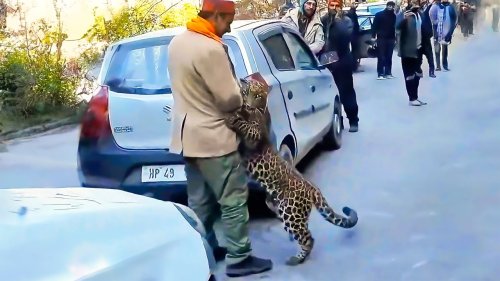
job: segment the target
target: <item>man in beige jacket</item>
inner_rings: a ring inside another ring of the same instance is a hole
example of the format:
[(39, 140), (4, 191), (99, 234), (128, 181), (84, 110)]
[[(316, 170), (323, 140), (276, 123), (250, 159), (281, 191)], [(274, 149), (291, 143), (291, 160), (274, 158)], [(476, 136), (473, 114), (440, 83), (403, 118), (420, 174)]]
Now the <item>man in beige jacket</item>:
[[(267, 271), (272, 268), (272, 261), (251, 256), (251, 246), (248, 234), (248, 224), (249, 216), (247, 206), (248, 192), (246, 172), (237, 149), (239, 141), (235, 133), (224, 124), (224, 117), (242, 106), (242, 99), (239, 86), (234, 73), (234, 69), (221, 38), (223, 34), (230, 31), (230, 25), (234, 19), (235, 5), (233, 1), (223, 0), (204, 0), (199, 16), (187, 24), (187, 31), (175, 37), (169, 45), (169, 61), (168, 68), (172, 84), (174, 103), (171, 151), (183, 155), (186, 162), (187, 189), (189, 206), (194, 210), (204, 225), (208, 235), (207, 239), (213, 248), (216, 259), (221, 260), (226, 253), (226, 274), (231, 277), (243, 276)], [(223, 230), (227, 241), (227, 250), (219, 246), (213, 230), (213, 226), (220, 210)]]
[(323, 28), (323, 26), (317, 11), (317, 0), (299, 0), (299, 7), (288, 11), (282, 19), (282, 21), (286, 22), (293, 26), (302, 36), (314, 54), (317, 55), (321, 52), (325, 43)]

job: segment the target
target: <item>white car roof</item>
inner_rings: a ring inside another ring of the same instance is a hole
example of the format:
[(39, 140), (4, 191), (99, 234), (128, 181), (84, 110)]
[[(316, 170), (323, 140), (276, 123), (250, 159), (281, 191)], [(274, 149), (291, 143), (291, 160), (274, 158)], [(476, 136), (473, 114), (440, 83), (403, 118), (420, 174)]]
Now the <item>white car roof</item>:
[[(170, 36), (174, 36), (179, 34), (186, 30), (186, 26), (179, 26), (177, 27), (168, 28), (156, 31), (149, 32), (144, 34), (128, 38), (118, 41), (110, 45), (119, 45), (140, 40), (156, 38)], [(232, 32), (228, 33), (228, 35), (233, 34), (238, 31), (257, 27), (264, 24), (274, 22), (279, 22), (279, 20), (235, 20), (231, 26)]]
[(28, 189), (0, 189), (0, 258), (3, 264), (0, 273), (0, 280), (124, 280), (208, 280), (209, 266), (202, 237), (185, 219), (174, 204), (115, 189), (74, 188), (30, 188)]

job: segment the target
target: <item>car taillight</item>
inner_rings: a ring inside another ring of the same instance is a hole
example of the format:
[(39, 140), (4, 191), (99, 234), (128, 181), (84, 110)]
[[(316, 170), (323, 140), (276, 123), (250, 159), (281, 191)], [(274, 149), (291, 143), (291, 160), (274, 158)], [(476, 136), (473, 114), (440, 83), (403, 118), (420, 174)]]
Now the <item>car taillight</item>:
[(100, 86), (96, 91), (98, 92), (92, 97), (90, 101), (87, 109), (83, 116), (81, 124), (80, 138), (91, 138), (97, 139), (101, 137), (105, 136), (111, 133), (108, 111), (109, 90), (107, 86)]

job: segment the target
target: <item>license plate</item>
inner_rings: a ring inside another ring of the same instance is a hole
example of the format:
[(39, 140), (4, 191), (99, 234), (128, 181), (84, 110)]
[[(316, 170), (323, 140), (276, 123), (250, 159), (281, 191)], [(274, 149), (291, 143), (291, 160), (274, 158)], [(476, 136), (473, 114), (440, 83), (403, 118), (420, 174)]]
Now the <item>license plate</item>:
[(141, 178), (142, 182), (177, 182), (186, 181), (186, 177), (184, 169), (184, 165), (161, 165), (157, 166), (142, 166), (142, 173)]

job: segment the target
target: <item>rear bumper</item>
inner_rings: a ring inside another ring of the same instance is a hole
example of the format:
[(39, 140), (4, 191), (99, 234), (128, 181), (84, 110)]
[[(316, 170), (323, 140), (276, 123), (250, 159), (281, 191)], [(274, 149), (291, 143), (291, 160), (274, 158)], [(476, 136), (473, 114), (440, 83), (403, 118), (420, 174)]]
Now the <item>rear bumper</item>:
[[(118, 189), (136, 194), (149, 196), (157, 199), (185, 203), (187, 198), (186, 187), (187, 183), (185, 181), (177, 182), (151, 182), (143, 183), (141, 179), (142, 165), (166, 165), (185, 164), (184, 160), (182, 156), (177, 154), (171, 153), (167, 150), (133, 150), (120, 148), (112, 138), (107, 140), (93, 141), (80, 140), (78, 147), (78, 175), (82, 186), (86, 187)], [(259, 185), (252, 182), (249, 185), (250, 189), (262, 189)]]
[(177, 154), (171, 153), (167, 150), (133, 150), (120, 148), (112, 139), (107, 141), (80, 140), (78, 147), (78, 175), (82, 186), (87, 187), (118, 189), (136, 194), (148, 196), (163, 200), (175, 201), (175, 196), (185, 197), (186, 189), (186, 182), (151, 182), (145, 183), (141, 182), (142, 165), (161, 165), (184, 164), (183, 157)]

